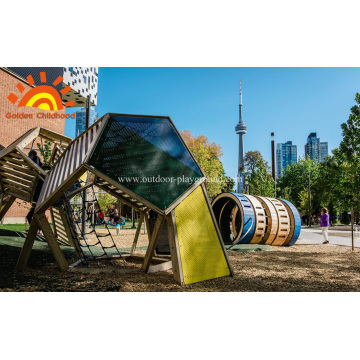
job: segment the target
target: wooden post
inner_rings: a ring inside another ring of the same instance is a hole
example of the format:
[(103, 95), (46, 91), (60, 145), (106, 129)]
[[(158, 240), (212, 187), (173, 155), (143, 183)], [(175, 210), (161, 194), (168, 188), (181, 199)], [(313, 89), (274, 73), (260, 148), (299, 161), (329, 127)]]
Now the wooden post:
[(175, 219), (174, 211), (166, 216), (166, 220), (168, 229), (169, 242), (172, 262), (172, 266), (174, 278), (180, 285), (184, 285), (183, 273), (182, 268), (180, 253), (177, 239), (177, 235)]
[(158, 216), (152, 233), (150, 242), (147, 250), (142, 268), (146, 272), (148, 271), (151, 264), (151, 260), (154, 255), (155, 250), (161, 230), (164, 222), (165, 216), (158, 214)]
[(354, 251), (354, 209), (352, 205), (351, 210), (351, 237), (352, 247), (352, 251)]
[(147, 233), (148, 239), (150, 244), (151, 238), (151, 231), (149, 223), (149, 216), (148, 218), (149, 214), (147, 212), (145, 215), (145, 222)]
[(9, 209), (16, 199), (16, 197), (12, 196), (10, 198), (5, 204), (3, 208), (0, 212), (0, 219), (2, 220), (5, 215)]
[(133, 255), (136, 249), (137, 244), (141, 228), (142, 224), (144, 220), (144, 213), (141, 213), (140, 219), (138, 225), (135, 235), (130, 255)]
[(54, 234), (48, 221), (44, 213), (40, 213), (42, 214), (35, 214), (34, 217), (39, 224), (43, 232), (44, 236), (46, 239), (51, 251), (55, 259), (57, 264), (61, 270), (64, 270), (68, 268), (68, 265)]
[(34, 216), (31, 222), (30, 227), (28, 232), (22, 249), (19, 257), (18, 260), (15, 271), (17, 272), (24, 271), (26, 268), (32, 249), (37, 233), (39, 229), (39, 225)]

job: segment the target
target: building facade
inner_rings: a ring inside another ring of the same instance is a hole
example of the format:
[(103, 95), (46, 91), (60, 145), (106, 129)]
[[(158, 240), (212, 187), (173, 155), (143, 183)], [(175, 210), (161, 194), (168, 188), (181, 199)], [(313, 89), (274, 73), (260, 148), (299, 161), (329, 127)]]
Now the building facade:
[(305, 156), (309, 156), (311, 158), (309, 159), (314, 159), (318, 162), (323, 162), (326, 157), (327, 155), (328, 157), (328, 143), (326, 142), (320, 142), (320, 138), (317, 137), (317, 133), (310, 133), (307, 139), (307, 142), (305, 146)]
[(69, 98), (74, 96), (75, 100), (75, 106), (79, 107), (86, 106), (86, 99), (89, 95), (91, 99), (91, 105), (96, 107), (97, 103), (98, 75), (98, 67), (67, 67), (63, 69), (63, 82), (64, 86), (70, 86), (72, 90), (64, 96)]
[[(81, 133), (85, 131), (86, 127), (86, 108), (81, 108), (81, 110), (80, 110), (75, 113), (76, 119), (76, 128), (75, 137), (79, 136)], [(91, 107), (90, 112), (90, 126), (95, 122), (98, 120), (98, 115), (96, 111), (93, 107)]]
[(328, 155), (328, 142), (320, 142), (320, 148), (319, 161), (322, 162), (323, 162)]
[(297, 163), (297, 146), (292, 144), (292, 141), (288, 141), (285, 143), (279, 143), (277, 144), (276, 155), (276, 160), (277, 178), (279, 179), (282, 175), (287, 166), (291, 164), (292, 163)]

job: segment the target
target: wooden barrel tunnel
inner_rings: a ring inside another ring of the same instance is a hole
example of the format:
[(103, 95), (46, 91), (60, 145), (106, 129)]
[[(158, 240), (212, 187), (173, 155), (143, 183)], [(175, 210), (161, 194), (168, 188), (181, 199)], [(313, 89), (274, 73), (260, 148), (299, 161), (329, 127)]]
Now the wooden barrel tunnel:
[(293, 204), (286, 200), (277, 199), (236, 193), (220, 193), (212, 202), (213, 211), (224, 241), (225, 245), (246, 244), (263, 244), (277, 246), (293, 245), (299, 237), (301, 229), (301, 222), (299, 213)]

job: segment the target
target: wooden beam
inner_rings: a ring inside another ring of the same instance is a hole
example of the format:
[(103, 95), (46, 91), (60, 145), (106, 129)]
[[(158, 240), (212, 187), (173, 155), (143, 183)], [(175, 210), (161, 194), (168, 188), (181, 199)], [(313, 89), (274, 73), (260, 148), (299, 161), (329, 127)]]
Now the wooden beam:
[(26, 165), (24, 162), (21, 164), (20, 165), (13, 162), (12, 163), (12, 159), (5, 158), (1, 158), (0, 161), (0, 165), (4, 171), (7, 171), (8, 168), (12, 169), (17, 170), (24, 174), (24, 173), (30, 175), (34, 177), (37, 177), (37, 173), (33, 169), (28, 167), (28, 168), (23, 167), (22, 165)]
[(151, 260), (154, 255), (154, 251), (155, 251), (159, 236), (165, 219), (165, 217), (159, 214), (157, 219), (151, 236), (151, 240), (147, 249), (144, 261), (142, 268), (146, 272), (148, 271), (151, 264)]
[[(60, 215), (62, 224), (66, 233), (66, 235), (71, 246), (72, 246), (78, 250), (78, 251), (80, 250), (77, 245), (74, 241), (71, 234), (72, 234), (67, 221), (65, 211), (63, 207), (62, 206), (58, 208), (59, 214)], [(68, 215), (72, 217), (72, 214), (70, 214)], [(75, 220), (73, 219), (72, 219), (73, 221)], [(74, 231), (76, 231), (75, 228)]]
[(72, 138), (71, 138), (44, 128), (40, 128), (39, 135), (39, 137), (42, 137), (50, 140), (54, 142), (54, 141), (58, 141), (63, 143), (68, 144), (72, 141)]
[(180, 285), (184, 285), (184, 281), (180, 253), (178, 240), (174, 211), (166, 216), (167, 225), (168, 229), (169, 239), (170, 250), (172, 262), (172, 267), (174, 276), (174, 280), (180, 284)]
[(37, 127), (39, 128), (34, 128), (30, 129), (20, 137), (8, 146), (2, 155), (6, 155), (13, 151), (19, 144), (24, 147), (36, 138), (39, 133), (39, 129), (41, 128)]
[(149, 244), (151, 240), (151, 230), (149, 222), (149, 215), (147, 212), (144, 217), (145, 221), (146, 230), (148, 238)]
[[(51, 191), (45, 199), (43, 192), (47, 191), (48, 186), (53, 185), (48, 183), (49, 179), (45, 181), (40, 194), (36, 209), (36, 213), (45, 212), (49, 206), (62, 196), (68, 188), (74, 184), (77, 180), (85, 171), (83, 165), (81, 165), (76, 169), (75, 169), (73, 173), (67, 178), (56, 188), (52, 192)], [(49, 180), (54, 180), (53, 178)], [(38, 202), (41, 200), (41, 203)]]
[(18, 260), (15, 271), (18, 272), (23, 271), (25, 270), (32, 250), (35, 239), (36, 241), (36, 236), (39, 229), (39, 225), (35, 218), (31, 221), (30, 227), (28, 232), (22, 249), (19, 257)]
[(107, 186), (103, 184), (96, 183), (95, 185), (107, 193), (115, 197), (122, 202), (132, 208), (139, 212), (143, 211), (142, 209), (146, 208), (144, 207), (146, 206), (141, 207), (135, 206), (137, 204), (134, 204), (123, 196), (122, 194), (118, 194), (117, 192), (112, 189), (107, 188)]
[[(126, 260), (138, 260), (143, 261), (145, 258), (145, 254), (135, 254), (131, 255), (129, 254), (125, 254), (121, 256)], [(158, 264), (166, 262), (170, 260), (170, 258), (169, 256), (163, 257), (154, 256), (151, 261), (156, 264)], [(114, 255), (112, 258), (115, 257)]]
[(7, 212), (16, 199), (16, 197), (15, 196), (11, 196), (9, 200), (5, 203), (3, 208), (0, 211), (0, 220), (4, 217)]
[(41, 214), (35, 214), (34, 217), (39, 224), (46, 240), (55, 259), (57, 264), (61, 270), (64, 270), (68, 268), (68, 265), (63, 253), (62, 252), (54, 234), (48, 221), (44, 213), (39, 213)]
[(104, 180), (118, 189), (121, 190), (132, 198), (145, 205), (146, 206), (159, 214), (163, 215), (165, 214), (164, 210), (162, 210), (150, 202), (134, 192), (122, 185), (105, 174), (94, 168), (88, 165), (84, 165), (88, 170), (92, 172), (100, 178)]
[(53, 207), (51, 207), (50, 210), (51, 219), (53, 227), (53, 229), (55, 237), (58, 237), (56, 223), (55, 224), (55, 219), (53, 209)]
[(161, 272), (159, 271), (164, 271), (168, 270), (172, 268), (172, 262), (171, 260), (160, 264), (150, 266), (149, 270), (148, 271), (149, 275), (151, 273)]
[(17, 151), (21, 154), (24, 161), (40, 175), (42, 175), (45, 177), (47, 174), (42, 168), (33, 161), (19, 148), (17, 148)]
[(131, 256), (135, 252), (139, 236), (141, 229), (142, 224), (144, 220), (144, 213), (141, 213), (137, 229), (135, 235), (134, 240), (132, 245), (131, 254)]

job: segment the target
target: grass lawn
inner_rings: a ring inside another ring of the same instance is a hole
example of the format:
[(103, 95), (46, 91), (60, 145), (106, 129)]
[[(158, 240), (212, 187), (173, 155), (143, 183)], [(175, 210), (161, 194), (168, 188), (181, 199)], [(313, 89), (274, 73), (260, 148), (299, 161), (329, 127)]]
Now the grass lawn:
[(3, 224), (5, 225), (0, 225), (0, 229), (16, 231), (24, 231), (29, 228), (29, 224), (25, 230), (25, 224)]
[[(26, 228), (25, 228), (25, 224), (3, 224), (5, 225), (0, 225), (0, 229), (16, 231), (24, 231), (29, 229), (29, 225), (26, 226)], [(124, 227), (120, 227), (123, 229), (128, 229), (132, 228), (132, 223), (131, 221), (125, 223)], [(103, 225), (101, 226), (97, 226), (97, 229), (101, 229), (106, 227)], [(138, 225), (137, 221), (136, 223), (136, 227)], [(144, 228), (144, 225), (142, 225), (142, 228)], [(112, 226), (109, 226), (109, 228), (112, 228)]]

